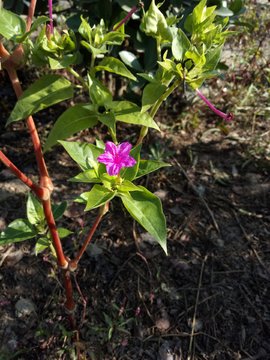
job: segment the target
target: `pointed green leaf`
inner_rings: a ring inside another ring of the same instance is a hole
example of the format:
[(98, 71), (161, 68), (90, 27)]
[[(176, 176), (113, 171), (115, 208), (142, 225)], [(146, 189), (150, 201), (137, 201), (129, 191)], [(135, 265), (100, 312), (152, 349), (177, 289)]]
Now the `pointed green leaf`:
[(94, 54), (95, 57), (100, 54), (104, 54), (108, 52), (108, 50), (100, 49), (96, 48), (90, 44), (84, 41), (81, 41), (81, 43), (85, 48), (86, 46), (87, 50)]
[(48, 58), (51, 69), (55, 70), (60, 69), (66, 68), (77, 61), (77, 57), (81, 55), (77, 52), (74, 54), (69, 54), (65, 55), (63, 59), (60, 60), (49, 57)]
[(166, 85), (154, 84), (151, 83), (147, 85), (146, 86), (143, 91), (142, 104), (142, 108), (141, 112), (143, 113), (153, 106), (154, 104), (161, 96), (165, 91), (167, 88), (167, 86)]
[(100, 183), (101, 181), (100, 179), (96, 177), (96, 171), (93, 169), (91, 169), (86, 171), (82, 173), (81, 173), (74, 177), (68, 180), (68, 181), (72, 182), (76, 182), (93, 183)]
[(101, 206), (105, 204), (114, 198), (116, 194), (116, 192), (111, 192), (109, 191), (104, 187), (100, 185), (94, 185), (88, 196), (87, 203), (87, 207), (86, 205), (85, 211), (89, 211), (90, 210)]
[(58, 140), (65, 139), (79, 131), (84, 130), (90, 128), (94, 126), (98, 123), (98, 118), (97, 114), (93, 109), (94, 107), (87, 104), (77, 104), (66, 110), (58, 119), (54, 125), (49, 135), (44, 147), (43, 151), (44, 153), (50, 148), (56, 144)]
[(97, 147), (91, 144), (85, 143), (73, 142), (59, 141), (64, 147), (69, 154), (75, 162), (77, 162), (81, 168), (85, 171), (93, 168), (93, 167), (90, 162), (96, 162), (97, 164), (97, 159), (100, 155), (104, 153), (104, 150)]
[(89, 92), (92, 103), (97, 105), (99, 106), (103, 106), (108, 104), (113, 101), (112, 95), (108, 89), (98, 80), (96, 79), (88, 73), (89, 88)]
[(14, 221), (3, 231), (2, 232), (0, 236), (0, 246), (2, 246), (11, 243), (18, 242), (33, 238), (37, 235), (39, 231), (34, 229), (32, 225), (28, 220), (24, 219), (18, 219)]
[(124, 63), (137, 71), (143, 71), (141, 65), (138, 60), (134, 54), (128, 51), (121, 51), (120, 50), (119, 55), (121, 59)]
[(127, 101), (120, 101), (118, 102), (116, 101), (111, 104), (111, 109), (114, 113), (116, 118), (116, 120), (128, 123), (150, 127), (159, 130), (158, 126), (152, 118), (146, 113), (141, 114), (141, 108), (135, 104)]
[(23, 42), (29, 37), (31, 33), (35, 31), (39, 26), (48, 21), (50, 21), (52, 20), (48, 17), (44, 16), (40, 16), (37, 20), (36, 19), (32, 25), (31, 24), (31, 29), (27, 32), (20, 36), (17, 36), (16, 38), (16, 42), (22, 43)]
[(43, 251), (46, 248), (50, 246), (51, 242), (51, 241), (45, 238), (39, 238), (36, 244), (35, 249), (35, 255), (37, 256), (39, 252)]
[(166, 222), (165, 217), (163, 213), (160, 199), (156, 196), (140, 185), (139, 187), (142, 191), (138, 192), (136, 191), (130, 192), (130, 197), (121, 197), (123, 203), (126, 208), (133, 218), (139, 222), (159, 243), (167, 255), (166, 234)]
[(138, 73), (137, 75), (144, 78), (146, 80), (150, 82), (151, 83), (157, 83), (158, 81), (154, 74), (150, 73), (147, 74), (143, 73)]
[(43, 211), (43, 207), (37, 199), (30, 193), (28, 194), (27, 207), (27, 215), (29, 222), (33, 225), (39, 224), (43, 219), (44, 221), (45, 216)]
[(172, 165), (165, 163), (157, 161), (151, 160), (140, 160), (139, 165), (138, 171), (135, 178), (136, 179), (154, 171), (155, 171), (163, 167), (170, 166)]
[(66, 210), (68, 205), (68, 202), (66, 201), (64, 201), (59, 204), (51, 205), (53, 216), (55, 221), (62, 217), (62, 216)]
[(62, 101), (73, 97), (73, 91), (74, 85), (72, 84), (61, 76), (57, 75), (45, 75), (39, 79), (25, 91), (23, 93), (18, 100), (7, 122), (7, 125), (12, 122), (24, 119), (29, 116), (34, 114), (41, 110), (53, 105)]
[(112, 129), (115, 134), (116, 130), (116, 125), (115, 127), (116, 122), (114, 113), (109, 111), (104, 113), (98, 117), (99, 121), (101, 122), (108, 127)]
[(218, 63), (220, 58), (223, 45), (221, 45), (207, 52), (205, 56), (206, 61), (203, 67), (203, 76), (210, 74), (214, 71)]
[(97, 138), (96, 139), (96, 145), (97, 147), (102, 149), (105, 150), (105, 143), (101, 140)]
[(110, 72), (115, 73), (122, 76), (132, 79), (132, 80), (137, 81), (136, 77), (132, 74), (120, 60), (112, 57), (110, 57), (103, 59), (99, 64), (99, 65), (94, 68), (93, 71), (99, 71), (104, 70)]
[(142, 191), (138, 186), (134, 185), (131, 181), (127, 180), (124, 180), (122, 184), (118, 187), (118, 191), (119, 190), (123, 192), (136, 191)]
[(174, 57), (179, 61), (184, 59), (186, 51), (187, 51), (190, 49), (191, 45), (189, 40), (182, 30), (180, 29), (179, 28), (177, 35), (173, 40), (172, 45), (172, 52)]
[(0, 34), (2, 35), (9, 40), (16, 40), (17, 35), (21, 35), (24, 34), (27, 28), (26, 23), (20, 16), (7, 10), (0, 5)]
[(75, 199), (72, 201), (84, 204), (87, 204), (87, 202), (90, 192), (85, 192), (81, 194)]
[(61, 228), (57, 228), (58, 236), (59, 234), (60, 239), (64, 238), (71, 234), (73, 234), (73, 232), (68, 230), (69, 229)]

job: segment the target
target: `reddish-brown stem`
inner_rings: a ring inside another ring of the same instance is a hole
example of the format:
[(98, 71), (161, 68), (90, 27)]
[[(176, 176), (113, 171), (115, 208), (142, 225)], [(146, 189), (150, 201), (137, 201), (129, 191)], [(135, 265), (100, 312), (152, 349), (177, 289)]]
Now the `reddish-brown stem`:
[(51, 235), (54, 247), (56, 252), (58, 265), (59, 267), (63, 268), (67, 267), (67, 261), (64, 255), (61, 242), (57, 230), (54, 218), (52, 213), (50, 199), (43, 201), (43, 208), (48, 227)]
[[(53, 185), (49, 176), (43, 156), (39, 138), (33, 118), (30, 116), (25, 119), (33, 144), (37, 162), (40, 174), (40, 187), (45, 187), (51, 192), (53, 189)], [(18, 99), (23, 92), (17, 76), (16, 70), (12, 68), (7, 70), (15, 92)]]
[(65, 305), (67, 310), (69, 314), (70, 326), (73, 331), (76, 327), (76, 322), (74, 312), (75, 308), (75, 304), (72, 298), (72, 290), (71, 275), (69, 270), (68, 269), (64, 269), (62, 270), (63, 276), (65, 289), (66, 295), (66, 303)]
[(5, 156), (1, 150), (0, 151), (0, 159), (5, 166), (19, 179), (26, 185), (34, 192), (38, 199), (42, 200), (46, 200), (50, 197), (50, 193), (48, 189), (44, 188), (42, 188), (39, 186), (35, 184), (25, 175)]
[(98, 215), (93, 226), (84, 243), (82, 247), (74, 260), (71, 260), (69, 265), (70, 269), (75, 270), (79, 261), (85, 250), (93, 235), (103, 215), (99, 214)]
[(31, 0), (30, 9), (29, 7), (27, 22), (27, 30), (25, 31), (29, 31), (31, 26), (32, 19), (34, 14), (36, 4), (36, 0)]
[(111, 31), (116, 31), (117, 29), (121, 27), (121, 25), (125, 23), (133, 14), (134, 13), (138, 10), (136, 9), (143, 8), (145, 3), (141, 2), (139, 3), (132, 8), (131, 10), (123, 20)]

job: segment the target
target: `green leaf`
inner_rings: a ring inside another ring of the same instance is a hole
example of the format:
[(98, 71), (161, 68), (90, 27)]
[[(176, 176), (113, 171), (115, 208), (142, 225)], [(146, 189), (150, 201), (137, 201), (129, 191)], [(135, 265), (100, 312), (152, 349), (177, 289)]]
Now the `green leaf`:
[(53, 215), (55, 221), (62, 217), (62, 216), (66, 210), (68, 205), (68, 202), (66, 201), (64, 201), (59, 204), (51, 205), (51, 207)]
[(97, 72), (103, 70), (114, 73), (131, 79), (137, 81), (136, 77), (132, 74), (120, 60), (112, 57), (108, 57), (108, 58), (103, 59), (99, 64), (98, 66), (94, 67), (93, 71)]
[(97, 138), (96, 139), (96, 145), (97, 147), (102, 149), (105, 150), (105, 146), (106, 147), (104, 142), (101, 140)]
[(167, 88), (167, 86), (166, 85), (154, 84), (151, 83), (147, 85), (146, 86), (143, 91), (142, 104), (142, 108), (141, 112), (143, 113), (153, 106), (153, 105), (161, 96), (165, 91)]
[(123, 203), (126, 208), (133, 218), (139, 222), (159, 243), (167, 255), (166, 234), (166, 222), (165, 217), (163, 213), (160, 199), (156, 196), (140, 185), (139, 187), (143, 191), (134, 191), (130, 193), (130, 197), (121, 197)]
[(151, 83), (157, 83), (158, 81), (154, 74), (150, 73), (147, 74), (143, 73), (138, 73), (137, 75), (144, 78), (145, 79)]
[(73, 234), (73, 232), (68, 230), (69, 229), (61, 228), (57, 228), (58, 236), (59, 234), (60, 239), (64, 238), (71, 234)]
[(0, 7), (0, 34), (2, 35), (9, 40), (15, 40), (16, 42), (16, 37), (19, 35), (24, 34), (27, 28), (26, 22), (19, 16), (16, 14), (9, 11), (4, 8), (1, 8), (1, 4)]
[(23, 93), (18, 100), (7, 122), (7, 125), (14, 121), (18, 121), (24, 119), (29, 116), (34, 114), (41, 110), (53, 105), (62, 101), (73, 97), (73, 91), (74, 85), (72, 84), (61, 76), (57, 75), (45, 75), (39, 79), (25, 91)]
[(136, 146), (137, 147), (132, 148), (129, 155), (136, 160), (136, 164), (135, 164), (131, 167), (122, 168), (120, 174), (122, 179), (123, 178), (132, 181), (135, 177), (137, 173), (139, 165), (140, 159), (140, 153), (142, 145), (142, 143), (141, 143)]
[(190, 49), (191, 45), (189, 40), (182, 30), (180, 29), (179, 28), (177, 35), (173, 40), (172, 45), (172, 52), (174, 57), (179, 61), (184, 59), (186, 51), (187, 51)]
[(128, 51), (120, 51), (119, 54), (120, 57), (124, 63), (137, 71), (143, 71), (141, 65), (138, 60), (134, 54)]
[(139, 178), (147, 174), (157, 170), (163, 167), (170, 166), (172, 165), (165, 163), (157, 161), (151, 160), (140, 160), (139, 165), (138, 171), (136, 175), (135, 179)]
[(90, 192), (85, 192), (81, 194), (74, 200), (72, 201), (84, 204), (87, 204), (87, 202)]
[(118, 187), (118, 191), (119, 190), (123, 192), (136, 191), (142, 191), (142, 190), (132, 183), (132, 182), (128, 180), (124, 180), (122, 184)]
[(94, 185), (88, 196), (87, 203), (87, 207), (86, 205), (85, 211), (89, 211), (90, 210), (101, 206), (105, 204), (114, 198), (116, 194), (116, 192), (111, 192), (109, 191), (104, 187), (100, 185)]
[(44, 221), (45, 216), (43, 211), (43, 207), (37, 199), (30, 193), (28, 194), (27, 207), (27, 215), (29, 222), (33, 225), (39, 224), (43, 219)]
[(45, 238), (39, 238), (36, 244), (35, 249), (35, 255), (37, 256), (39, 252), (43, 251), (45, 248), (49, 247), (51, 243), (52, 242)]
[(88, 23), (88, 18), (84, 19), (82, 15), (81, 16), (81, 21), (82, 21), (80, 26), (78, 30), (81, 35), (88, 41), (91, 43), (92, 43), (92, 36), (91, 38), (92, 31), (91, 27)]
[(99, 115), (98, 119), (105, 125), (113, 130), (114, 134), (116, 131), (116, 125), (115, 127), (116, 122), (114, 113), (110, 111), (111, 112), (107, 111), (109, 112), (105, 112), (101, 115)]
[(48, 137), (43, 150), (44, 153), (50, 148), (56, 144), (58, 140), (65, 139), (79, 131), (84, 130), (90, 128), (94, 126), (98, 123), (98, 114), (94, 111), (94, 107), (87, 104), (78, 104), (71, 107), (64, 112), (58, 119), (54, 125)]
[(81, 168), (85, 171), (93, 168), (92, 162), (94, 162), (98, 164), (97, 159), (100, 155), (104, 153), (104, 150), (97, 147), (91, 144), (86, 143), (74, 142), (59, 141), (64, 147), (66, 151), (67, 151), (74, 161), (78, 163)]
[(80, 55), (77, 51), (74, 55), (70, 54), (65, 55), (63, 59), (60, 60), (49, 57), (48, 58), (51, 69), (55, 70), (60, 69), (66, 68), (72, 64), (74, 64), (77, 60), (78, 54), (80, 57)]
[(118, 177), (117, 175), (111, 176), (107, 173), (105, 171), (105, 173), (100, 175), (100, 179), (105, 187), (109, 190), (116, 190), (116, 187), (118, 183)]
[(100, 183), (101, 181), (96, 175), (96, 171), (93, 169), (91, 169), (86, 171), (82, 173), (81, 173), (74, 177), (68, 180), (68, 181), (72, 182), (76, 182), (93, 183)]
[(140, 26), (140, 30), (146, 33), (147, 36), (151, 36), (155, 38), (161, 38), (163, 42), (164, 41), (166, 42), (167, 41), (171, 42), (172, 40), (172, 35), (169, 27), (168, 26), (164, 16), (162, 13), (155, 4), (155, 0), (152, 0), (149, 9), (144, 15)]
[(206, 60), (205, 64), (203, 66), (203, 72), (202, 74), (203, 76), (211, 74), (215, 69), (218, 63), (220, 58), (223, 45), (221, 45), (217, 47), (208, 51), (205, 56), (205, 60)]
[(32, 32), (33, 32), (41, 25), (46, 22), (52, 20), (48, 17), (44, 16), (40, 16), (37, 20), (35, 20), (31, 27), (31, 29), (27, 32), (20, 36), (17, 36), (15, 40), (20, 43), (24, 42), (26, 38), (28, 38)]
[(118, 31), (113, 31), (115, 32), (110, 32), (104, 35), (103, 39), (100, 41), (99, 45), (105, 45), (103, 44), (110, 45), (121, 45), (125, 37), (129, 37), (129, 35), (123, 33)]
[(107, 50), (96, 48), (90, 44), (84, 41), (81, 41), (81, 43), (85, 48), (86, 46), (87, 50), (94, 54), (95, 57), (100, 54), (104, 54), (108, 52), (108, 50)]
[(2, 232), (0, 236), (0, 246), (2, 246), (11, 243), (18, 242), (33, 238), (37, 235), (39, 231), (34, 229), (32, 225), (28, 220), (24, 219), (18, 219), (14, 221), (3, 231)]
[(112, 95), (108, 89), (99, 81), (93, 77), (88, 72), (89, 89), (89, 93), (92, 103), (97, 105), (99, 106), (103, 106), (108, 104), (113, 101)]
[(159, 130), (158, 126), (152, 118), (146, 113), (141, 114), (141, 108), (135, 104), (130, 102), (124, 101), (120, 101), (118, 102), (113, 102), (111, 105), (111, 109), (114, 113), (116, 118), (116, 120), (128, 123), (145, 126), (153, 128)]

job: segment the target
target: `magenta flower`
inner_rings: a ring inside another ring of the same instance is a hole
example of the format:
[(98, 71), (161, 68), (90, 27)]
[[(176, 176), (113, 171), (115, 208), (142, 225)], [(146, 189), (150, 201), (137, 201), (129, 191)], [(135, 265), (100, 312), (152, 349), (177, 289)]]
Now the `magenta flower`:
[(217, 114), (223, 118), (227, 120), (232, 120), (233, 118), (233, 113), (229, 113), (229, 115), (226, 114), (218, 110), (204, 97), (198, 89), (196, 89), (196, 90), (198, 94), (205, 103)]
[(130, 151), (132, 147), (132, 145), (127, 142), (125, 142), (117, 146), (113, 143), (111, 142), (107, 142), (106, 145), (105, 153), (101, 155), (97, 158), (98, 162), (102, 163), (106, 165), (106, 170), (107, 172), (110, 176), (119, 174), (120, 171), (122, 167), (131, 167), (138, 162), (130, 156), (129, 155)]

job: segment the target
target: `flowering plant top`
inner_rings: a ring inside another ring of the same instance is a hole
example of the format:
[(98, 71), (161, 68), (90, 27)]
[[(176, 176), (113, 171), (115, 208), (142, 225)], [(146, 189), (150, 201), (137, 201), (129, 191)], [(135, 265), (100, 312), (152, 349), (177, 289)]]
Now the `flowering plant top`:
[(98, 162), (105, 164), (107, 173), (111, 176), (119, 174), (120, 171), (122, 167), (132, 167), (135, 163), (136, 165), (137, 161), (129, 155), (132, 145), (127, 142), (125, 142), (117, 146), (112, 142), (108, 142), (104, 145), (106, 146), (105, 151), (105, 153), (101, 155), (97, 158)]

